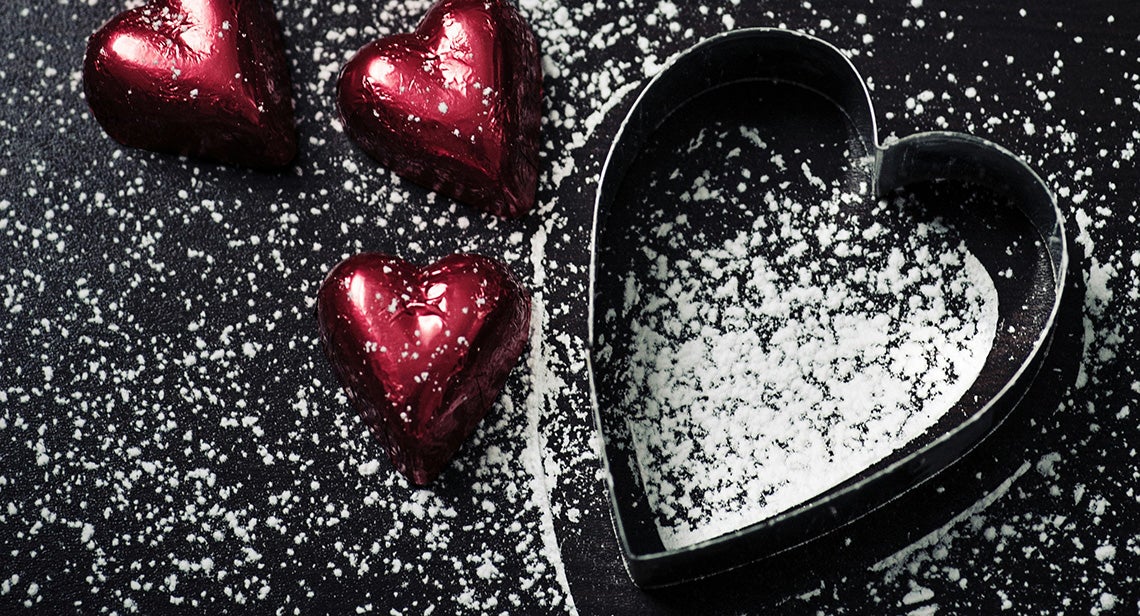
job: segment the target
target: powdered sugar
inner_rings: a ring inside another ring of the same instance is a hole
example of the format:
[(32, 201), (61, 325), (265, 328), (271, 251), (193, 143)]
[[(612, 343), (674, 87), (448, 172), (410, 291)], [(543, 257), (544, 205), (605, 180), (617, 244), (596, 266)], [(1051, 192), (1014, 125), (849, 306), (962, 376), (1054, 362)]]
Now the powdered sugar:
[[(998, 294), (985, 268), (940, 219), (922, 220), (919, 206), (901, 196), (881, 203), (818, 175), (800, 150), (777, 153), (754, 127), (699, 132), (689, 146), (703, 157), (718, 150), (732, 166), (698, 172), (674, 205), (659, 205), (665, 213), (644, 234), (660, 240), (643, 248), (647, 272), (631, 269), (625, 277), (622, 310), (609, 312), (610, 322), (629, 322), (632, 353), (618, 362), (628, 386), (623, 398), (636, 466), (665, 548), (677, 548), (718, 536), (782, 512), (845, 481), (923, 434), (965, 393), (979, 373), (992, 346), (998, 321)], [(694, 225), (685, 209), (712, 199), (728, 210), (743, 208), (754, 213), (751, 224), (708, 246), (707, 228)], [(681, 184), (684, 171), (670, 176)]]
[[(763, 257), (747, 258), (762, 238), (741, 233), (738, 241), (693, 257), (726, 283), (718, 288), (704, 289), (673, 267), (663, 269), (662, 288), (645, 296), (645, 309), (633, 323), (639, 348), (630, 374), (645, 402), (644, 413), (630, 421), (639, 467), (666, 547), (682, 546), (731, 531), (794, 506), (847, 479), (922, 433), (963, 394), (981, 369), (997, 325), (996, 292), (982, 265), (961, 247), (948, 247), (949, 265), (939, 265), (922, 246), (933, 238), (906, 238), (912, 261), (895, 248), (865, 278), (827, 283), (781, 276)], [(801, 272), (808, 271), (816, 256), (807, 254), (796, 260)], [(961, 303), (962, 318), (950, 318), (945, 304)], [(737, 292), (748, 299), (745, 305), (736, 304)]]
[[(649, 613), (649, 602), (624, 579), (596, 469), (582, 357), (590, 204), (609, 138), (644, 77), (691, 43), (722, 31), (725, 14), (739, 26), (783, 26), (819, 34), (852, 55), (874, 91), (885, 134), (932, 129), (963, 130), (993, 139), (1028, 157), (1058, 193), (1084, 257), (1086, 344), (1078, 387), (1056, 393), (1062, 408), (1017, 441), (1029, 465), (993, 471), (1010, 480), (983, 500), (945, 511), (950, 523), (931, 540), (871, 571), (852, 559), (819, 564), (815, 590), (792, 588), (705, 613), (994, 613), (1135, 611), (1140, 541), (1136, 535), (1136, 336), (1140, 249), (1133, 226), (1137, 120), (1136, 10), (1126, 2), (1065, 11), (1058, 3), (1012, 5), (888, 2), (571, 2), (520, 0), (544, 53), (543, 195), (537, 212), (524, 221), (500, 222), (401, 182), (354, 149), (341, 133), (331, 99), (337, 73), (350, 52), (377, 36), (412, 29), (431, 1), (275, 0), (288, 45), (303, 146), (298, 167), (278, 176), (261, 176), (117, 147), (86, 114), (78, 63), (86, 35), (113, 14), (144, 0), (17, 1), (8, 16), (0, 88), (7, 102), (0, 153), (0, 299), (6, 316), (0, 336), (0, 537), (4, 549), (0, 611), (162, 613), (174, 609), (244, 613), (333, 611), (376, 614), (553, 613), (569, 605), (559, 575), (566, 573), (582, 613)], [(337, 391), (314, 339), (310, 299), (323, 275), (342, 255), (384, 249), (421, 262), (458, 250), (500, 256), (547, 300), (541, 357), (521, 368), (496, 408), (431, 498), (417, 501), (397, 478)], [(1059, 454), (1048, 476), (1034, 470), (1044, 450)], [(532, 388), (557, 401), (530, 407)], [(532, 242), (540, 227), (547, 238), (540, 252)]]

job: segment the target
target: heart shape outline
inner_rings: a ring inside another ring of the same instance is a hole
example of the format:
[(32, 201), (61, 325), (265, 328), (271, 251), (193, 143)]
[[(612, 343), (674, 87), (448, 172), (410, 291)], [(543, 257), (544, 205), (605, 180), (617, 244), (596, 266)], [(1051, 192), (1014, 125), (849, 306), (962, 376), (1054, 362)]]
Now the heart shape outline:
[(614, 459), (608, 443), (603, 445), (601, 458), (615, 531), (627, 571), (636, 585), (646, 588), (665, 586), (707, 576), (795, 549), (866, 515), (948, 467), (983, 440), (1015, 406), (1032, 383), (1048, 349), (1063, 295), (1068, 264), (1068, 252), (1062, 214), (1053, 194), (1036, 172), (1012, 153), (993, 142), (966, 134), (939, 131), (912, 134), (886, 146), (879, 143), (872, 100), (863, 78), (845, 54), (827, 42), (807, 34), (775, 28), (749, 28), (711, 37), (675, 57), (641, 92), (618, 129), (602, 171), (596, 198), (591, 244), (588, 370), (595, 425), (604, 443), (607, 435), (598, 393), (599, 241), (624, 177), (647, 139), (672, 111), (699, 95), (724, 84), (752, 80), (794, 83), (833, 101), (847, 116), (867, 151), (875, 155), (871, 178), (877, 195), (917, 182), (944, 179), (979, 184), (1007, 196), (1026, 218), (1044, 245), (1049, 268), (1048, 280), (1035, 280), (1049, 301), (1041, 328), (1006, 383), (965, 420), (910, 453), (867, 475), (845, 482), (782, 513), (739, 530), (683, 548), (644, 550), (634, 544), (626, 521), (632, 515), (618, 496), (613, 473)]
[(541, 120), (542, 74), (537, 39), (516, 9), (506, 0), (442, 0), (429, 10), (413, 32), (380, 38), (362, 47), (345, 65), (337, 82), (337, 105), (347, 133), (358, 146), (383, 165), (414, 182), (500, 216), (517, 217), (533, 208), (537, 190), (539, 133)]
[(84, 92), (93, 115), (110, 136), (124, 145), (265, 170), (281, 168), (295, 159), (297, 148), (290, 80), (280, 28), (269, 0), (155, 0), (149, 4), (117, 14), (90, 36), (84, 62)]
[(344, 260), (331, 270), (318, 290), (316, 313), (322, 345), (344, 390), (366, 426), (382, 444), (396, 468), (417, 485), (425, 485), (434, 480), (493, 405), (529, 339), (530, 296), (505, 266), (488, 258), (471, 254), (453, 254), (421, 268), (397, 258), (377, 253), (361, 253)]

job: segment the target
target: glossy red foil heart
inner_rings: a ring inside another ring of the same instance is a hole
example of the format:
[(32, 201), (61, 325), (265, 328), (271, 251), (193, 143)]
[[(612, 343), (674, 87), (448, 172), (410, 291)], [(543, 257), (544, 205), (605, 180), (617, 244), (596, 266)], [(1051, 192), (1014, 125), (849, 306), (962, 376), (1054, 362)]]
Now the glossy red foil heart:
[(90, 37), (84, 67), (84, 88), (91, 111), (109, 135), (125, 145), (263, 169), (281, 168), (295, 157), (297, 150), (289, 75), (279, 27), (269, 0), (161, 0), (119, 14)]
[(425, 485), (436, 477), (493, 404), (524, 348), (529, 334), (530, 296), (501, 263), (476, 255), (451, 255), (422, 270), (394, 257), (378, 254), (359, 254), (339, 263), (329, 274), (318, 292), (317, 311), (321, 341), (340, 381), (363, 420), (385, 448), (394, 465), (415, 484)]
[(532, 208), (536, 195), (542, 87), (538, 44), (531, 29), (508, 0), (442, 0), (428, 12), (414, 33), (397, 35), (377, 40), (360, 49), (344, 68), (338, 83), (338, 108), (349, 136), (366, 152), (399, 175), (487, 211), (506, 217), (520, 216)]

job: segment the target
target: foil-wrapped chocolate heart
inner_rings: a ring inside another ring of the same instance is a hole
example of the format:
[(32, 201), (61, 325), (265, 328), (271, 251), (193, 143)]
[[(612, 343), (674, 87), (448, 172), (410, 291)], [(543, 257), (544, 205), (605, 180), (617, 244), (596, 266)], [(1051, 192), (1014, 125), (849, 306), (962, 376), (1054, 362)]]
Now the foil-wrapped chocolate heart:
[(435, 479), (493, 404), (527, 343), (530, 315), (530, 296), (503, 265), (486, 257), (466, 254), (446, 257), (423, 269), (399, 259), (382, 254), (361, 254), (350, 257), (333, 268), (320, 288), (316, 307), (322, 343), (338, 377), (365, 424), (382, 443), (396, 468), (416, 484), (424, 485)]
[(442, 0), (429, 11), (414, 32), (382, 38), (361, 48), (345, 66), (338, 83), (338, 106), (349, 136), (367, 153), (397, 173), (413, 181), (500, 216), (513, 217), (527, 213), (535, 202), (538, 171), (538, 142), (541, 113), (541, 70), (538, 46), (532, 31), (508, 0)]
[(119, 14), (91, 35), (84, 65), (84, 91), (95, 118), (112, 138), (129, 146), (262, 169), (280, 168), (293, 160), (297, 151), (289, 75), (279, 26), (269, 0), (160, 0)]

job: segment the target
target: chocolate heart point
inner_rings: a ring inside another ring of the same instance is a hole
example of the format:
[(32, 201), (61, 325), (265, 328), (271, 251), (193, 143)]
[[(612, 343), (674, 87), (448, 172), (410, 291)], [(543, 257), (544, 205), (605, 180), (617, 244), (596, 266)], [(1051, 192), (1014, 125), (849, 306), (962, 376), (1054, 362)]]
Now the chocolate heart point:
[(339, 379), (364, 422), (384, 446), (395, 467), (420, 486), (433, 481), (492, 405), (528, 341), (530, 297), (504, 266), (488, 258), (474, 255), (451, 255), (422, 270), (392, 256), (362, 253), (345, 260), (331, 271), (318, 293), (317, 310), (321, 340)]

